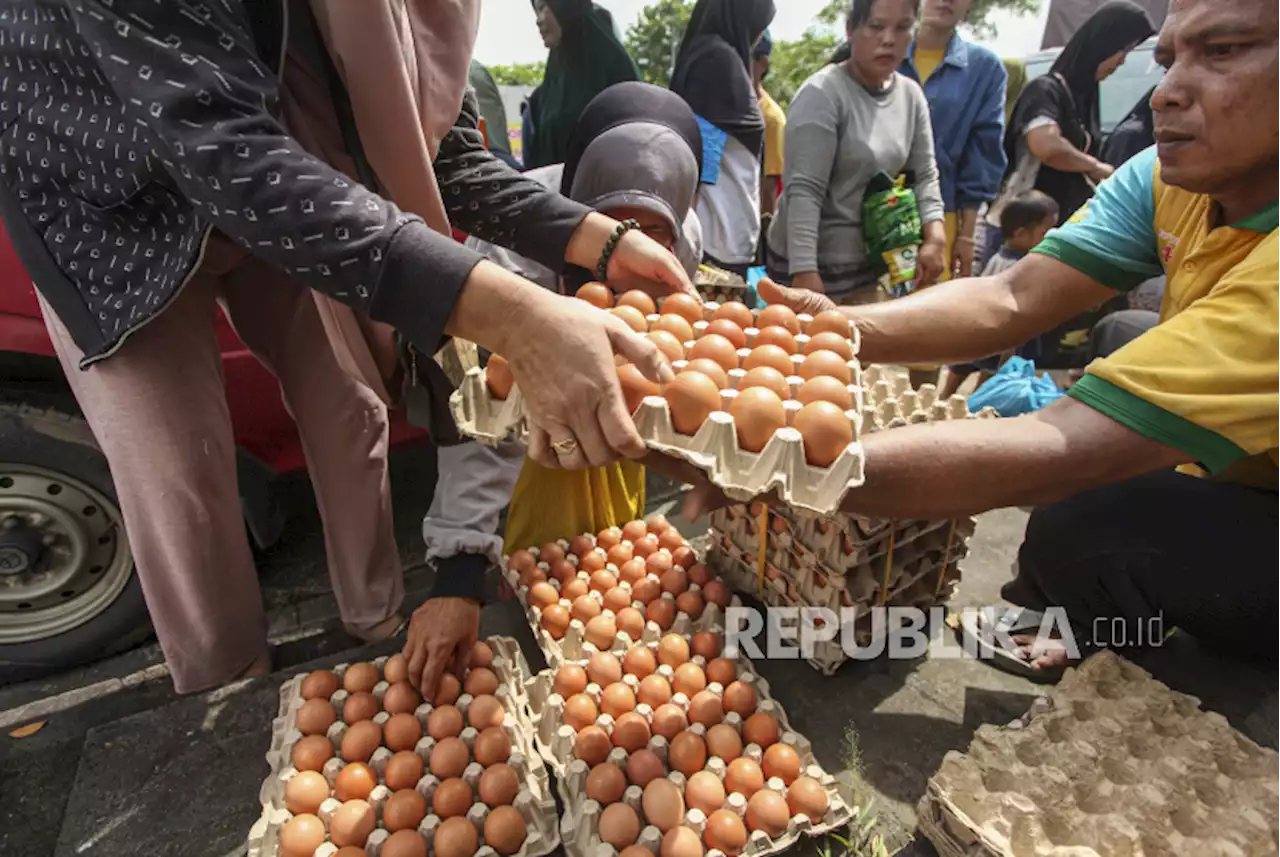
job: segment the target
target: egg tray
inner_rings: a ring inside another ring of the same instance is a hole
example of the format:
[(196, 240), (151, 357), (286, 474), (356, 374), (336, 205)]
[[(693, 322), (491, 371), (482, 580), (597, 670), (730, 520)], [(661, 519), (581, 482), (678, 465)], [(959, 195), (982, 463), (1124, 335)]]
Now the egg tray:
[(865, 434), (915, 424), (974, 418), (999, 418), (999, 413), (992, 407), (983, 408), (975, 414), (969, 411), (966, 396), (956, 394), (945, 400), (939, 399), (936, 385), (926, 384), (916, 389), (911, 388), (907, 374), (891, 372), (887, 366), (867, 365), (862, 371), (862, 427)]
[[(502, 565), (503, 580), (516, 594), (533, 634), (550, 665), (557, 667), (571, 661), (586, 660), (597, 651), (596, 647), (585, 639), (585, 624), (576, 618), (572, 620), (563, 638), (557, 640), (541, 626), (542, 610), (528, 602), (528, 587), (519, 584), (519, 575), (508, 568), (509, 557), (504, 555)], [(724, 612), (718, 605), (707, 603), (697, 619), (682, 611), (678, 611), (670, 629), (664, 632), (656, 622), (646, 621), (642, 641), (648, 643), (655, 642), (666, 633), (676, 633), (689, 638), (702, 631), (722, 632), (724, 625)], [(634, 641), (624, 631), (618, 631), (609, 650), (621, 657)], [(733, 596), (728, 607), (741, 606), (741, 600)], [(619, 570), (611, 562), (605, 568), (617, 576)], [(528, 551), (537, 557), (541, 551), (536, 547), (530, 547)], [(660, 598), (674, 602), (674, 597), (664, 592)], [(701, 587), (691, 583), (688, 590), (699, 592)], [(569, 543), (561, 539), (558, 544), (567, 551)], [(557, 581), (548, 579), (549, 583), (559, 591), (560, 587)], [(568, 562), (577, 565), (576, 557), (566, 555)], [(633, 601), (632, 605), (644, 612), (644, 605)], [(567, 608), (571, 605), (565, 598), (558, 603)], [(597, 600), (602, 601), (600, 593), (588, 593)], [(549, 570), (547, 563), (538, 562), (545, 572)], [(587, 579), (586, 572), (578, 572), (580, 579)], [(601, 614), (613, 614), (606, 607)], [(595, 540), (588, 532), (585, 536)]]
[[(513, 746), (509, 763), (523, 782), (514, 804), (526, 823), (527, 837), (523, 847), (511, 857), (544, 857), (560, 846), (557, 811), (548, 776), (535, 742), (535, 724), (529, 717), (526, 683), (531, 673), (515, 639), (495, 636), (486, 640), (495, 654), (491, 668), (501, 682), (495, 694), (507, 710), (503, 726)], [(262, 813), (249, 832), (246, 857), (278, 857), (280, 829), (292, 816), (285, 805), (285, 787), (297, 772), (290, 763), (293, 745), (302, 738), (294, 721), (303, 701), (300, 688), (307, 674), (300, 674), (281, 685), (278, 715), (273, 721), (271, 745), (265, 757), (271, 769), (260, 790)], [(424, 702), (414, 712), (425, 733), (413, 751), (427, 762), (435, 742), (424, 731), (433, 706)], [(381, 824), (382, 809), (393, 792), (380, 783), (368, 798)], [(378, 857), (388, 833), (379, 825), (364, 845), (369, 857)], [(483, 844), (483, 825), (489, 810), (478, 800), (466, 817), (473, 822)], [(369, 762), (381, 781), (392, 752), (381, 746)], [(418, 829), (430, 848), (439, 818), (429, 812)], [(336, 755), (321, 770), (332, 788), (345, 763)], [(438, 780), (427, 771), (415, 788), (430, 803)], [(321, 807), (318, 815), (328, 828), (333, 813), (341, 804), (332, 796)], [(325, 734), (337, 748), (346, 728), (340, 717)], [(472, 761), (462, 778), (475, 789), (482, 769)], [(315, 851), (315, 857), (331, 857), (338, 849), (328, 841)], [(330, 699), (339, 714), (348, 693), (340, 688)], [(482, 844), (475, 857), (497, 857), (497, 852)], [(469, 726), (460, 737), (471, 747), (476, 731)], [(456, 704), (465, 715), (471, 696), (464, 693)], [(373, 692), (380, 702), (388, 684), (381, 680)], [(340, 680), (349, 664), (340, 664), (332, 668)], [(381, 657), (371, 662), (381, 670), (388, 658)], [(374, 722), (385, 723), (388, 714), (380, 712)]]
[(1238, 734), (1221, 715), (1201, 711), (1197, 699), (1173, 691), (1113, 652), (1103, 651), (1072, 670), (1021, 719), (1005, 727), (981, 726), (966, 753), (948, 752), (919, 805), (920, 828), (944, 857), (1025, 857), (1260, 857), (1277, 854), (1278, 801), (1277, 754)]
[[(570, 857), (614, 857), (616, 850), (599, 839), (598, 825), (604, 807), (584, 794), (589, 767), (573, 755), (575, 729), (562, 721), (564, 699), (554, 692), (555, 670), (549, 668), (528, 681), (531, 717), (538, 722), (537, 746), (556, 776), (565, 811), (561, 824), (561, 838)], [(785, 834), (775, 839), (759, 831), (750, 833), (743, 855), (754, 857), (778, 853), (794, 845), (801, 835), (819, 836), (846, 826), (853, 819), (854, 789), (849, 775), (832, 776), (816, 761), (810, 741), (791, 727), (784, 708), (771, 696), (768, 682), (753, 672), (750, 661), (738, 657), (738, 680), (753, 686), (757, 695), (757, 712), (771, 713), (778, 722), (780, 741), (794, 747), (801, 760), (801, 773), (814, 779), (826, 789), (829, 802), (828, 814), (817, 823), (802, 815), (792, 817)], [(643, 825), (638, 842), (657, 854), (661, 834), (656, 827)], [(700, 810), (688, 809), (684, 823), (701, 835), (707, 818)], [(642, 789), (630, 784), (621, 799), (644, 817), (640, 805)], [(667, 766), (668, 741), (655, 734), (648, 745)], [(743, 817), (747, 801), (740, 795), (730, 795), (725, 806)], [(624, 749), (614, 747), (605, 762), (625, 766), (628, 755)], [(723, 779), (726, 767), (722, 761), (712, 756), (704, 767)], [(760, 763), (763, 753), (757, 744), (744, 745), (743, 755)], [(613, 718), (603, 713), (595, 723), (612, 736)], [(730, 712), (722, 721), (740, 731), (743, 720), (738, 714)], [(783, 781), (773, 777), (765, 786), (785, 794)], [(667, 775), (684, 792), (685, 778), (677, 771)], [(587, 690), (598, 703), (603, 689), (592, 683)], [(671, 701), (687, 710), (689, 700), (677, 693)], [(706, 728), (694, 723), (689, 730), (705, 737)], [(705, 857), (725, 857), (721, 852), (708, 848)], [(648, 717), (647, 706), (639, 705), (636, 710)], [(691, 661), (705, 667), (703, 659), (696, 655)], [(714, 692), (723, 692), (714, 682), (707, 687)], [(656, 654), (656, 642), (649, 645)]]

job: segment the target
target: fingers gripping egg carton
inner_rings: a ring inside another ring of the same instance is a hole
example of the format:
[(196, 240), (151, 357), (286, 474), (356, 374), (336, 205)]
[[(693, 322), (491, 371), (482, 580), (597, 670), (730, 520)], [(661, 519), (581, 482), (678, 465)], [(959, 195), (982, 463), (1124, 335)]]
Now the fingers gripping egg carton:
[(918, 814), (921, 829), (944, 857), (1133, 857), (1276, 855), (1279, 824), (1277, 754), (1252, 742), (1232, 728), (1222, 716), (1200, 710), (1198, 700), (1173, 691), (1112, 652), (1103, 651), (1072, 670), (1020, 720), (1003, 727), (981, 726), (966, 753), (948, 753), (921, 801)]
[(655, 643), (632, 647), (619, 663), (598, 656), (585, 664), (571, 662), (530, 681), (529, 701), (538, 727), (538, 745), (557, 776), (565, 808), (560, 834), (571, 857), (611, 857), (637, 844), (655, 854), (688, 839), (709, 855), (777, 853), (794, 844), (802, 834), (819, 835), (849, 823), (853, 794), (849, 782), (831, 776), (818, 765), (809, 742), (792, 728), (782, 707), (770, 696), (768, 683), (753, 673), (749, 661), (720, 658), (718, 634), (696, 635), (691, 644), (672, 634)]
[(248, 857), (331, 857), (349, 846), (370, 857), (412, 857), (430, 852), (437, 857), (544, 857), (560, 845), (555, 802), (529, 719), (525, 683), (530, 671), (514, 639), (491, 638), (475, 648), (492, 659), (485, 668), (473, 667), (467, 679), (474, 689), (492, 693), (466, 693), (455, 678), (451, 690), (442, 684), (438, 697), (448, 694), (452, 704), (424, 704), (407, 680), (405, 659), (399, 655), (296, 676), (281, 686), (279, 714), (272, 724), (272, 743), (266, 757), (271, 769), (259, 792), (263, 813), (248, 833)]

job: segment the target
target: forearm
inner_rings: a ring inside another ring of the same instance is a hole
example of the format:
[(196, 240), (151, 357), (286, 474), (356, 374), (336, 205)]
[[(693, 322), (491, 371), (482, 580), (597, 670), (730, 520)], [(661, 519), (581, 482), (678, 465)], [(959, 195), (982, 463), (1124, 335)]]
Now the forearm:
[(925, 244), (945, 244), (946, 238), (945, 225), (943, 220), (935, 220), (922, 224), (922, 236)]
[(972, 208), (962, 208), (957, 212), (956, 239), (966, 238), (972, 241), (974, 237), (978, 218), (978, 208), (974, 207)]
[(761, 214), (766, 215), (773, 214), (777, 206), (777, 176), (765, 176), (764, 180), (761, 187)]
[(1053, 141), (1043, 145), (1040, 151), (1032, 151), (1043, 164), (1061, 172), (1089, 174), (1097, 171), (1101, 164), (1099, 160), (1078, 149), (1066, 140), (1057, 136)]
[(528, 329), (537, 316), (554, 315), (554, 303), (559, 297), (487, 260), (483, 260), (474, 267), (456, 300), (445, 327), (446, 333), (474, 342), (494, 353), (505, 354), (513, 336), (528, 335)]

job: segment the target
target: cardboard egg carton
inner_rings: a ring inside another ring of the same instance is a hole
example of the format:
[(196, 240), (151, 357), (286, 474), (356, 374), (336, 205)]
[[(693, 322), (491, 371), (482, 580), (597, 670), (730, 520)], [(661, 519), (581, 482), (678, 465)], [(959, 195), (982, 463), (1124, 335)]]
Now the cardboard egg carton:
[[(585, 638), (585, 623), (578, 619), (572, 619), (564, 636), (557, 640), (541, 626), (542, 610), (529, 603), (528, 588), (520, 583), (518, 574), (508, 568), (509, 556), (504, 556), (502, 566), (503, 579), (517, 596), (533, 634), (550, 665), (557, 667), (567, 662), (587, 659), (599, 649)], [(696, 618), (678, 609), (671, 627), (665, 631), (655, 622), (647, 620), (641, 640), (632, 640), (628, 634), (619, 630), (608, 650), (620, 657), (636, 642), (654, 643), (667, 633), (676, 633), (688, 637), (703, 631), (723, 632), (725, 611), (715, 604), (706, 602), (701, 614)], [(603, 594), (593, 591), (587, 594), (603, 606)], [(634, 600), (631, 605), (644, 613), (646, 605)], [(605, 567), (616, 576), (620, 570), (609, 562)], [(741, 606), (741, 600), (733, 595), (729, 607)], [(555, 579), (548, 579), (548, 583), (558, 591), (562, 588)], [(688, 591), (701, 592), (701, 587), (691, 582)], [(675, 597), (665, 592), (659, 598), (674, 602)], [(570, 542), (562, 539), (558, 543), (566, 552)], [(529, 550), (537, 559), (540, 548), (530, 546)], [(562, 598), (558, 603), (569, 610), (571, 603)], [(567, 561), (576, 566), (578, 558), (566, 555)], [(612, 610), (603, 607), (601, 615), (615, 615)], [(586, 572), (579, 571), (579, 579), (590, 580)], [(545, 571), (549, 571), (548, 564), (540, 560), (538, 564)], [(595, 537), (588, 532), (584, 536), (594, 541)], [(619, 582), (619, 586), (629, 588), (628, 584)], [(657, 579), (655, 575), (649, 573), (648, 578)]]
[(921, 829), (944, 857), (1228, 857), (1276, 855), (1279, 826), (1277, 752), (1259, 746), (1233, 729), (1222, 716), (1200, 710), (1198, 700), (1169, 689), (1141, 669), (1106, 650), (1071, 671), (1020, 720), (1007, 726), (981, 726), (966, 753), (949, 752), (929, 785), (918, 812)]
[[(531, 716), (538, 721), (537, 742), (547, 764), (555, 771), (565, 811), (561, 824), (561, 836), (570, 857), (615, 857), (617, 851), (599, 838), (599, 818), (605, 807), (587, 797), (585, 789), (589, 766), (574, 756), (575, 729), (563, 722), (564, 699), (554, 691), (554, 670), (546, 670), (528, 682)], [(751, 833), (743, 854), (755, 857), (778, 853), (794, 845), (802, 834), (818, 836), (846, 826), (853, 817), (853, 786), (847, 774), (836, 777), (825, 771), (817, 761), (810, 742), (790, 725), (784, 708), (771, 696), (768, 682), (754, 673), (748, 659), (738, 658), (738, 680), (754, 688), (758, 700), (756, 711), (772, 714), (778, 723), (780, 742), (792, 746), (800, 757), (802, 773), (820, 783), (827, 791), (829, 806), (826, 816), (818, 821), (799, 814), (791, 819), (785, 834), (774, 839), (759, 831)], [(655, 827), (643, 823), (638, 843), (657, 853), (662, 833)], [(707, 817), (697, 809), (688, 809), (683, 822), (702, 836)], [(644, 818), (641, 808), (642, 788), (629, 784), (622, 799)], [(647, 745), (668, 768), (668, 741), (655, 734)], [(615, 747), (604, 762), (625, 769), (628, 754), (625, 749)], [(729, 795), (725, 806), (742, 817), (748, 801), (741, 795)], [(704, 768), (723, 779), (727, 768), (725, 761), (711, 756)], [(743, 755), (759, 763), (764, 752), (757, 744), (744, 744)], [(730, 711), (722, 722), (741, 732), (744, 719)], [(602, 713), (595, 723), (612, 736), (612, 718)], [(780, 778), (771, 778), (765, 786), (785, 795), (786, 786)], [(670, 772), (667, 777), (684, 792), (686, 781), (680, 772)], [(687, 711), (690, 701), (682, 694), (675, 694), (671, 701)], [(598, 703), (603, 690), (592, 683), (587, 691)], [(694, 723), (688, 730), (705, 737), (706, 728)], [(642, 704), (634, 710), (648, 718), (652, 713)], [(713, 682), (707, 689), (719, 695), (724, 689)], [(721, 852), (709, 848), (706, 857), (726, 857)], [(692, 662), (705, 666), (701, 657), (693, 656)], [(656, 656), (657, 644), (650, 644)]]
[(956, 394), (945, 400), (939, 400), (936, 386), (929, 383), (913, 390), (907, 376), (901, 373), (895, 374), (878, 365), (868, 365), (863, 371), (862, 430), (867, 433), (916, 424), (976, 418), (998, 418), (999, 414), (992, 408), (985, 408), (975, 414), (969, 411), (966, 396)]
[[(502, 726), (512, 744), (512, 753), (507, 762), (521, 779), (521, 787), (513, 804), (525, 821), (527, 836), (522, 848), (511, 857), (545, 857), (560, 845), (555, 800), (541, 755), (536, 747), (534, 722), (530, 719), (526, 684), (531, 673), (515, 639), (494, 636), (486, 640), (495, 654), (491, 668), (500, 681), (495, 696), (502, 702), (506, 712)], [(262, 814), (249, 831), (246, 857), (279, 857), (279, 831), (292, 817), (284, 802), (287, 784), (298, 772), (290, 762), (294, 744), (303, 737), (296, 727), (296, 716), (303, 703), (301, 689), (306, 673), (289, 679), (281, 686), (278, 714), (272, 724), (272, 739), (266, 758), (271, 769), (259, 792)], [(424, 760), (424, 774), (414, 789), (430, 804), (439, 782), (426, 765), (436, 742), (426, 734), (426, 725), (433, 706), (425, 702), (413, 712), (424, 733), (413, 751)], [(383, 807), (393, 793), (381, 782), (368, 797), (379, 823), (363, 847), (370, 857), (378, 857), (389, 834), (381, 825)], [(478, 799), (466, 816), (476, 827), (481, 845), (475, 857), (497, 857), (497, 851), (483, 844), (483, 824), (490, 810)], [(329, 698), (339, 716), (326, 734), (337, 750), (347, 727), (341, 720), (341, 710), (348, 694), (341, 688)], [(381, 781), (392, 752), (381, 746), (368, 763)], [(429, 846), (441, 819), (430, 812), (417, 829)], [(345, 763), (336, 754), (321, 770), (332, 788)], [(332, 796), (321, 805), (318, 816), (327, 828), (341, 803)], [(475, 790), (484, 768), (472, 761), (461, 776)], [(317, 849), (313, 857), (331, 857), (339, 849), (327, 841)], [(471, 748), (478, 733), (468, 726), (459, 736)], [(465, 693), (454, 703), (465, 716), (472, 697)], [(373, 693), (380, 703), (389, 684), (384, 679), (375, 686)], [(349, 665), (344, 663), (331, 668), (340, 681)], [(371, 661), (380, 671), (389, 658), (381, 657)], [(385, 711), (373, 718), (381, 726), (389, 718)]]

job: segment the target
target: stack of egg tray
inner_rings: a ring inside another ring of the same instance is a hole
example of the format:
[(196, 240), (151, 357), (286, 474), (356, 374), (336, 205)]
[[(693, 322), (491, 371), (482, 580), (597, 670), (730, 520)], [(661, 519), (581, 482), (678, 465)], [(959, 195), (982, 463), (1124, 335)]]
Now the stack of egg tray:
[(992, 408), (984, 408), (976, 414), (969, 411), (966, 396), (954, 395), (944, 400), (938, 399), (936, 385), (926, 384), (917, 389), (911, 389), (907, 374), (893, 372), (880, 365), (863, 366), (861, 381), (863, 386), (861, 433), (866, 434), (909, 425), (977, 418), (981, 419), (998, 418), (999, 414)]
[(744, 279), (730, 272), (706, 265), (701, 265), (693, 278), (694, 285), (703, 301), (722, 303), (730, 301), (746, 302), (747, 285)]
[(1110, 652), (1101, 652), (1069, 672), (1049, 695), (1037, 701), (1025, 716), (1009, 726), (982, 726), (965, 754), (950, 752), (931, 781), (918, 809), (919, 826), (943, 857), (1260, 857), (1277, 854), (1278, 755), (1240, 735), (1219, 715), (1202, 711), (1197, 700), (1169, 689), (1139, 668)]

